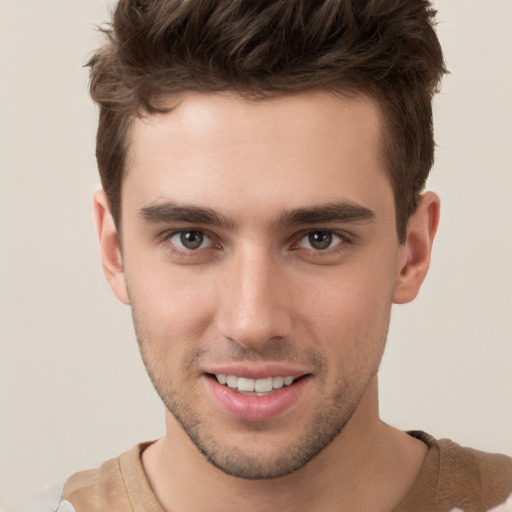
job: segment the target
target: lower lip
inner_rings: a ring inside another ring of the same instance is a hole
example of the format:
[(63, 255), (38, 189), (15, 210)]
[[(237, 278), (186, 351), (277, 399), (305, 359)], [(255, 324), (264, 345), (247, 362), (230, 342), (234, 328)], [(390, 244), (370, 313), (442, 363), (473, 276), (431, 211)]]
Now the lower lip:
[(278, 389), (267, 395), (263, 396), (246, 395), (239, 393), (228, 387), (219, 383), (215, 378), (205, 376), (206, 385), (224, 409), (229, 413), (243, 420), (254, 421), (262, 421), (269, 420), (278, 416), (286, 411), (294, 405), (298, 400), (309, 378), (303, 377), (291, 385)]

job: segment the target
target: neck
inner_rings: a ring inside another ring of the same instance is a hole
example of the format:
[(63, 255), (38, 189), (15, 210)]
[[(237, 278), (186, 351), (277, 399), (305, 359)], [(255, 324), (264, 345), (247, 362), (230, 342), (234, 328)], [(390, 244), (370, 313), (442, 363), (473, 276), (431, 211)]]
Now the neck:
[(143, 464), (152, 488), (165, 510), (185, 512), (207, 509), (211, 512), (230, 512), (246, 508), (255, 512), (273, 510), (299, 511), (314, 510), (319, 512), (336, 510), (392, 511), (404, 498), (412, 486), (419, 472), (426, 453), (426, 446), (380, 421), (378, 413), (377, 379), (373, 379), (353, 414), (340, 434), (319, 454), (299, 470), (284, 477), (266, 480), (246, 480), (227, 475), (209, 463), (192, 443), (172, 416), (168, 412), (166, 421), (167, 435), (149, 447), (143, 454)]

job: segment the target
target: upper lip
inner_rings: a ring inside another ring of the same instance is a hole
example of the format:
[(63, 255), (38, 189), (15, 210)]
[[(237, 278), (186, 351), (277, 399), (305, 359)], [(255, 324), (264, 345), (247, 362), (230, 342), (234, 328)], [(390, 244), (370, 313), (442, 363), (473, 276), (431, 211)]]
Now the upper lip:
[(301, 368), (280, 363), (270, 364), (266, 363), (261, 365), (251, 364), (244, 364), (238, 363), (236, 364), (216, 365), (205, 369), (205, 373), (212, 374), (216, 374), (233, 375), (239, 377), (254, 379), (260, 379), (279, 376), (284, 377), (289, 376), (300, 377), (310, 373)]

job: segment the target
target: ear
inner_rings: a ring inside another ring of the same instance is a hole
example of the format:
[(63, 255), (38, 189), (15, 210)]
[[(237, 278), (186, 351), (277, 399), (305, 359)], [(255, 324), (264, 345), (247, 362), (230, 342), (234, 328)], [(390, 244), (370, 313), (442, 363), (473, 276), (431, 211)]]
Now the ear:
[(106, 195), (103, 190), (97, 190), (93, 197), (93, 206), (96, 229), (100, 247), (103, 270), (107, 280), (117, 298), (126, 305), (130, 303), (128, 295), (120, 245), (118, 236), (114, 221), (110, 211)]
[(413, 300), (417, 295), (429, 268), (433, 242), (439, 221), (440, 207), (440, 199), (434, 192), (427, 192), (422, 195), (417, 209), (408, 221), (407, 236), (405, 242), (400, 248), (401, 254), (397, 280), (393, 296), (393, 302), (398, 304), (407, 303)]

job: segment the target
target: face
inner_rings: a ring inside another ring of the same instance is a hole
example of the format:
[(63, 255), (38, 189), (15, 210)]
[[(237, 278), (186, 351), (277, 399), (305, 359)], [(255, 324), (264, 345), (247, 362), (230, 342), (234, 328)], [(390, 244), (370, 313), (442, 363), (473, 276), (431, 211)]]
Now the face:
[(137, 336), (147, 370), (166, 407), (203, 454), (226, 473), (245, 478), (273, 478), (297, 470), (327, 446), (344, 427), (377, 371), (386, 340), (391, 306), (404, 250), (397, 241), (393, 196), (380, 149), (380, 126), (378, 108), (369, 98), (344, 98), (317, 91), (252, 102), (233, 95), (188, 94), (180, 97), (171, 113), (135, 121), (125, 182), (122, 191), (123, 285), (118, 286), (117, 295), (131, 304)]

